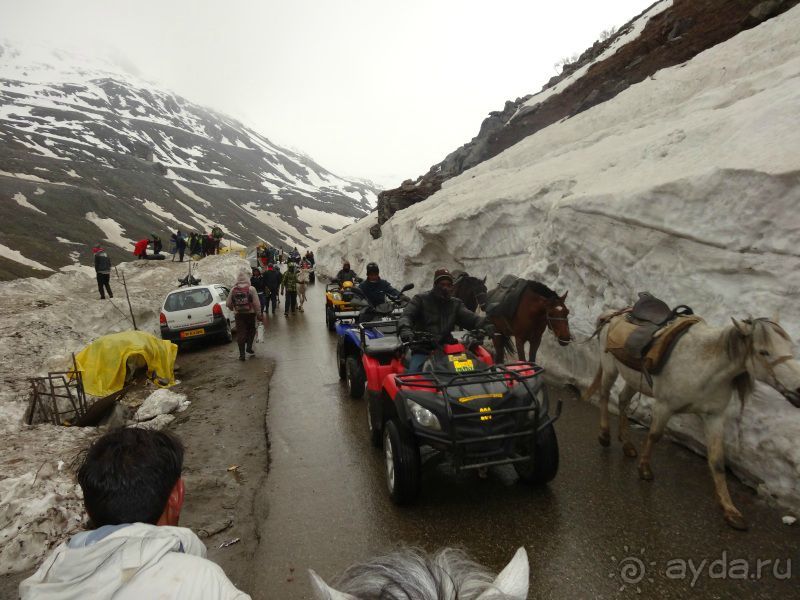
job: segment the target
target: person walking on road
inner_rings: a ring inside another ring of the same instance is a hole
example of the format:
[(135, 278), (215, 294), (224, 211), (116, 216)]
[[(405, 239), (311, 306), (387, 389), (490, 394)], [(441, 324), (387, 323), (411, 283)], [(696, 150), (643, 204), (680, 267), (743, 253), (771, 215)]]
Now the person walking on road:
[(297, 302), (297, 285), (298, 281), (294, 263), (289, 263), (286, 271), (281, 279), (281, 294), (286, 296), (285, 297), (284, 315), (288, 317), (289, 311), (293, 312), (294, 314)]
[(260, 315), (261, 313), (262, 315), (267, 308), (267, 292), (264, 280), (260, 269), (255, 265), (252, 269), (252, 274), (250, 278), (250, 283), (257, 291), (261, 307)]
[(239, 360), (245, 361), (245, 353), (254, 354), (253, 343), (256, 333), (256, 317), (260, 315), (261, 309), (257, 291), (250, 283), (249, 275), (243, 271), (238, 274), (236, 283), (233, 287), (226, 301), (226, 305), (235, 312), (236, 333), (239, 352)]
[(306, 290), (310, 275), (310, 269), (307, 262), (303, 261), (303, 262), (297, 275), (297, 288), (298, 308), (299, 312), (304, 312), (303, 306), (306, 300)]
[(113, 298), (113, 293), (110, 287), (110, 275), (112, 264), (104, 248), (99, 244), (91, 249), (94, 255), (94, 263), (100, 299), (106, 299), (105, 292), (107, 291), (109, 298)]
[[(271, 306), (271, 313), (275, 314), (278, 301), (281, 282), (281, 277), (280, 272), (275, 269), (273, 262), (268, 265), (267, 271), (263, 273), (262, 277), (265, 284), (265, 287), (268, 292), (268, 299)], [(265, 306), (264, 311), (265, 315), (268, 311)]]

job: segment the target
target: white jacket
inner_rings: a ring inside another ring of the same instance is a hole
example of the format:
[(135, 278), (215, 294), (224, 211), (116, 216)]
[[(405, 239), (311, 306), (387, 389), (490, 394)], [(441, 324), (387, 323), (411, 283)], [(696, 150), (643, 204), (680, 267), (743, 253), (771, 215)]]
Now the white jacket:
[(21, 599), (65, 600), (90, 598), (99, 600), (112, 597), (116, 600), (177, 599), (249, 600), (250, 596), (236, 589), (219, 566), (205, 558), (206, 548), (194, 533), (186, 528), (135, 523), (130, 525), (106, 526), (94, 531), (80, 533), (58, 547), (45, 561), (35, 574), (20, 583), (19, 592)]

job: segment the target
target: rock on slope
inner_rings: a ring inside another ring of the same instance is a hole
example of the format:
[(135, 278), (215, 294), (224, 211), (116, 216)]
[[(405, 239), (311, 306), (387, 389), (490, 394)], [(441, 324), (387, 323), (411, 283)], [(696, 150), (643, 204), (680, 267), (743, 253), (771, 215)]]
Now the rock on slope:
[(538, 94), (506, 102), (504, 110), (492, 112), (484, 121), (477, 136), (414, 181), (407, 180), (398, 188), (381, 192), (378, 197), (378, 222), (371, 230), (374, 237), (379, 237), (381, 225), (397, 211), (427, 198), (440, 189), (443, 182), (498, 154), (529, 135), (608, 100), (663, 68), (681, 64), (703, 51), (796, 5), (799, 0), (770, 0), (763, 2), (731, 2), (727, 0), (659, 0), (645, 11), (621, 27), (613, 36), (590, 47), (573, 63), (564, 66), (561, 74), (551, 79)]

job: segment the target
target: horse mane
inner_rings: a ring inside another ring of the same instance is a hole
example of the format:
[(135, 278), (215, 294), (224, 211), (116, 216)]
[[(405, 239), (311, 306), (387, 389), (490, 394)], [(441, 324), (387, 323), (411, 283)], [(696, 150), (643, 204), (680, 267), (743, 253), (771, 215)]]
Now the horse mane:
[(527, 284), (526, 288), (543, 297), (549, 300), (555, 298), (559, 298), (558, 294), (550, 288), (544, 284), (538, 281), (534, 280), (527, 280)]
[(333, 588), (351, 597), (369, 600), (473, 600), (484, 594), (484, 598), (502, 599), (509, 597), (493, 586), (494, 576), (489, 570), (472, 560), (461, 550), (450, 548), (442, 549), (432, 556), (418, 548), (402, 548), (390, 554), (351, 566), (332, 584)]

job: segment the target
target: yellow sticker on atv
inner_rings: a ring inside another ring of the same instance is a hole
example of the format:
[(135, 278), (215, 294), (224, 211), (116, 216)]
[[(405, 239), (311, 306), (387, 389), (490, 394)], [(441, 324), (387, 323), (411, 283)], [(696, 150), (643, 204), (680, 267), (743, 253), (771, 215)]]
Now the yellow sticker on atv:
[(451, 362), (468, 360), (466, 354), (461, 354), (457, 355), (448, 355), (448, 360)]
[(487, 394), (481, 394), (463, 397), (459, 398), (459, 403), (464, 403), (472, 401), (478, 399), (490, 399), (501, 398), (505, 395), (502, 393), (491, 393)]
[(457, 373), (458, 372), (466, 372), (473, 371), (474, 369), (473, 361), (471, 359), (467, 359), (462, 361), (454, 360), (453, 365)]

